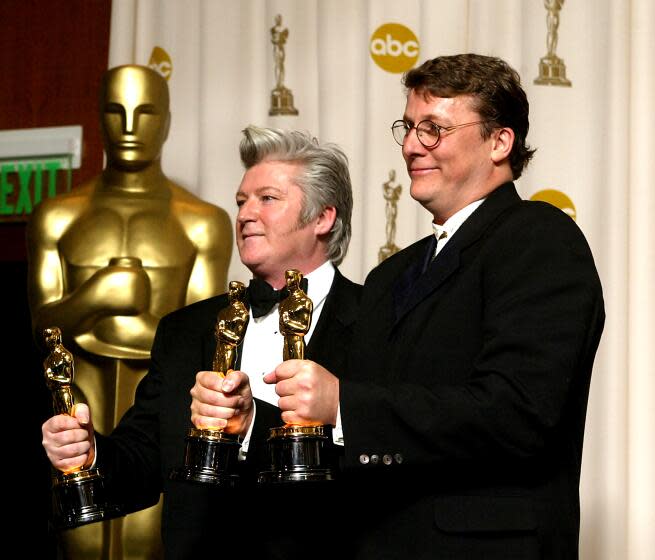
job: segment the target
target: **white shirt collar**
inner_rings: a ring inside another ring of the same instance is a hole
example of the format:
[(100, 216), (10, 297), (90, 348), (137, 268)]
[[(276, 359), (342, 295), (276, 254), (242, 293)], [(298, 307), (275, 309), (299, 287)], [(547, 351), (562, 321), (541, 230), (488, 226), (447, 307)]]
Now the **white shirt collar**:
[(432, 226), (435, 237), (439, 240), (443, 232), (447, 233), (445, 240), (449, 240), (472, 213), (484, 202), (485, 198), (482, 198), (471, 203), (458, 211), (445, 221), (443, 225), (439, 225), (433, 222)]
[(335, 274), (335, 268), (331, 261), (328, 260), (317, 268), (305, 276), (308, 282), (308, 288), (307, 295), (312, 301), (315, 307), (326, 298), (330, 290)]

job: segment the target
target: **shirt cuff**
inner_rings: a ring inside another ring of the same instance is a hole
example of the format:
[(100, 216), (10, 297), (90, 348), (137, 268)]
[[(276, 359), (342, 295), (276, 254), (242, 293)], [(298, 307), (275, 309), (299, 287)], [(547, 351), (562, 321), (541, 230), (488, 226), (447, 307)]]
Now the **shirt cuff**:
[(332, 431), (333, 440), (334, 444), (342, 446), (345, 444), (343, 435), (343, 431), (340, 410), (340, 402), (338, 405), (337, 413), (336, 424)]
[(93, 442), (94, 448), (94, 459), (92, 463), (89, 468), (90, 469), (96, 468), (95, 467), (97, 462), (98, 456), (98, 449), (95, 434), (94, 436), (94, 444)]
[(241, 446), (239, 450), (239, 454), (238, 459), (241, 461), (246, 460), (249, 444), (255, 421), (256, 415), (256, 402), (254, 397), (252, 401), (253, 407), (253, 414), (251, 422), (248, 430), (241, 443)]

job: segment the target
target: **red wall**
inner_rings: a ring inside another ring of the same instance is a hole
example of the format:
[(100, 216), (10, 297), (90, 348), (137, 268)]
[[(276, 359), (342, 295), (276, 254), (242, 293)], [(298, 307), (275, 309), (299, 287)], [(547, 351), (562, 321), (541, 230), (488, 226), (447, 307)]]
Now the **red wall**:
[[(102, 167), (102, 147), (98, 123), (98, 90), (101, 76), (107, 68), (111, 0), (0, 0), (0, 130), (52, 126), (83, 125), (82, 168), (73, 172), (73, 186), (99, 173)], [(10, 527), (5, 530), (12, 548), (20, 550), (19, 556), (47, 559), (56, 557), (54, 532), (49, 528), (50, 468), (41, 445), (41, 424), (51, 413), (50, 396), (45, 387), (40, 356), (32, 342), (26, 287), (25, 223), (0, 223), (0, 274), (2, 290), (1, 339), (3, 362), (4, 462), (15, 479), (5, 478), (5, 495), (16, 495), (15, 499), (5, 500), (5, 519), (9, 519)]]
[[(0, 130), (52, 126), (83, 125), (83, 146), (82, 167), (73, 172), (72, 184), (76, 185), (100, 172), (102, 168), (102, 146), (98, 123), (98, 90), (101, 77), (107, 67), (111, 0), (1, 0), (0, 5), (0, 67), (2, 71), (0, 82)], [(0, 222), (0, 261), (25, 261), (24, 223), (9, 224)]]

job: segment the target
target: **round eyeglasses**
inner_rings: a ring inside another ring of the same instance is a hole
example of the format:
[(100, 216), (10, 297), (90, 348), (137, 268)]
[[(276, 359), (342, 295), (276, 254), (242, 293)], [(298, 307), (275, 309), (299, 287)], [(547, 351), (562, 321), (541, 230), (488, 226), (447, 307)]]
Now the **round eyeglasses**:
[(419, 141), (425, 149), (430, 149), (434, 147), (439, 143), (442, 131), (449, 132), (460, 128), (478, 124), (482, 124), (488, 121), (477, 121), (444, 127), (437, 124), (429, 120), (424, 120), (413, 126), (402, 120), (397, 120), (392, 124), (391, 128), (394, 139), (401, 147), (412, 129), (416, 129), (416, 134)]

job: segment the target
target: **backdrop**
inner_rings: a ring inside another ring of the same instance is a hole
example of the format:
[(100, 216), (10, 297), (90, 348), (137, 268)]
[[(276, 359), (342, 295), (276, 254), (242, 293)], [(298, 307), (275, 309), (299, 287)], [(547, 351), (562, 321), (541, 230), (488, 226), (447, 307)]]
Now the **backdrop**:
[[(234, 195), (242, 174), (237, 145), (246, 124), (308, 130), (320, 139), (341, 144), (350, 160), (355, 199), (352, 244), (341, 271), (357, 282), (377, 263), (379, 248), (387, 242), (383, 184), (395, 173), (392, 185), (401, 185), (394, 242), (402, 248), (430, 232), (430, 216), (408, 197), (408, 182), (400, 150), (391, 137), (390, 124), (403, 115), (404, 95), (400, 82), (403, 71), (438, 55), (472, 52), (501, 56), (520, 72), (531, 106), (529, 143), (539, 150), (517, 187), (524, 198), (541, 198), (556, 204), (577, 221), (592, 247), (604, 287), (607, 321), (592, 380), (583, 462), (581, 556), (586, 560), (651, 559), (655, 548), (655, 372), (648, 350), (655, 339), (655, 261), (654, 236), (655, 195), (649, 183), (655, 174), (655, 103), (655, 3), (651, 0), (271, 0), (113, 0), (109, 67), (129, 63), (152, 65), (168, 78), (171, 94), (172, 128), (162, 156), (165, 173), (203, 198), (222, 207), (235, 217)], [(281, 84), (287, 89), (286, 115), (271, 114), (271, 91)], [(229, 279), (248, 280), (248, 274), (234, 253)], [(558, 76), (558, 83), (536, 84), (541, 81)], [(551, 63), (540, 69), (540, 58)]]

